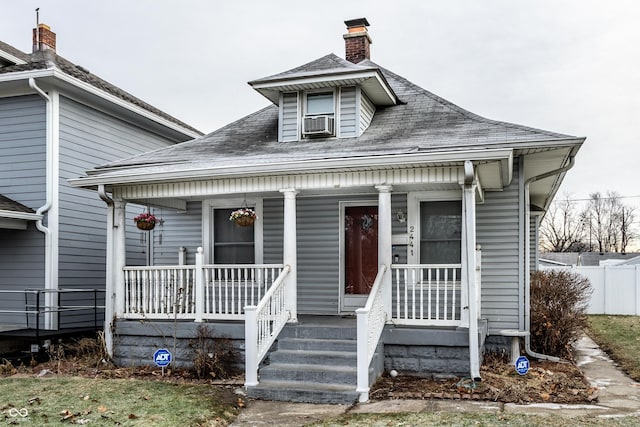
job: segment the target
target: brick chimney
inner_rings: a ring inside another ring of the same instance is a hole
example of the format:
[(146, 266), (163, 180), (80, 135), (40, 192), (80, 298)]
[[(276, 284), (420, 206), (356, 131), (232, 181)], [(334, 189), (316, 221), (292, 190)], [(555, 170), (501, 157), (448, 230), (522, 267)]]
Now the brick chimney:
[(372, 42), (371, 38), (368, 33), (367, 28), (370, 25), (365, 17), (344, 21), (347, 27), (347, 33), (343, 35), (345, 42), (345, 59), (353, 63), (358, 63), (365, 59), (370, 59), (370, 45)]
[(50, 49), (51, 50), (56, 51), (56, 34), (52, 32), (49, 26), (45, 24), (40, 23), (37, 28), (33, 28), (33, 52)]

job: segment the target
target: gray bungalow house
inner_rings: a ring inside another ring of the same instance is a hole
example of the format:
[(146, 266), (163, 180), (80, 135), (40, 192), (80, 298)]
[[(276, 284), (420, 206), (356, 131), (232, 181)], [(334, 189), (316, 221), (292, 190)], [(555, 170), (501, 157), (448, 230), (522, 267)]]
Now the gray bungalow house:
[[(0, 330), (32, 328), (36, 325), (34, 317), (25, 314), (25, 309), (41, 311), (39, 327), (50, 330), (94, 326), (93, 310), (60, 311), (61, 306), (94, 306), (94, 294), (75, 292), (79, 289), (104, 289), (107, 208), (93, 193), (71, 187), (67, 181), (94, 166), (154, 149), (167, 147), (202, 135), (199, 131), (157, 109), (56, 54), (56, 36), (47, 25), (41, 24), (33, 32), (33, 51), (30, 55), (0, 41)], [(145, 248), (132, 222), (129, 232), (128, 253), (132, 262), (146, 265)], [(141, 213), (141, 208), (131, 205), (129, 211)], [(98, 293), (99, 305), (103, 305), (104, 293)]]
[[(479, 117), (431, 93), (372, 61), (367, 19), (346, 20), (346, 59), (330, 54), (296, 68), (248, 83), (272, 104), (207, 135), (174, 146), (100, 166), (71, 181), (72, 186), (99, 190), (109, 206), (107, 276), (110, 350), (120, 364), (150, 363), (155, 348), (193, 337), (196, 326), (206, 324), (212, 335), (233, 338), (244, 356), (245, 384), (251, 396), (269, 399), (339, 402), (367, 401), (370, 385), (384, 369), (419, 375), (462, 375), (479, 378), (482, 355), (486, 345), (508, 345), (511, 335), (526, 335), (529, 326), (528, 309), (529, 272), (534, 266), (538, 215), (547, 208), (585, 139)], [(131, 203), (179, 208), (179, 212), (163, 211), (163, 240), (153, 236), (153, 255), (149, 266), (130, 265), (123, 225), (131, 221), (125, 207)], [(236, 224), (233, 211), (249, 208), (258, 215), (252, 224)], [(188, 362), (188, 355), (178, 349), (174, 362)]]

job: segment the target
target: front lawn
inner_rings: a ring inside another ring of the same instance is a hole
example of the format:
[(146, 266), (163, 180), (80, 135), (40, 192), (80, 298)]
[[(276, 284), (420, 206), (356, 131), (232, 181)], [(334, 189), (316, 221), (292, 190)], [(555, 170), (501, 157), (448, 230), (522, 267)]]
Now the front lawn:
[(588, 333), (597, 344), (635, 381), (640, 381), (640, 316), (622, 316), (600, 315), (588, 315), (589, 325)]
[(61, 423), (100, 426), (224, 426), (229, 424), (239, 411), (237, 399), (232, 391), (204, 384), (194, 384), (132, 379), (102, 379), (60, 376), (53, 378), (36, 378), (22, 374), (0, 379), (0, 423), (25, 426), (57, 425)]

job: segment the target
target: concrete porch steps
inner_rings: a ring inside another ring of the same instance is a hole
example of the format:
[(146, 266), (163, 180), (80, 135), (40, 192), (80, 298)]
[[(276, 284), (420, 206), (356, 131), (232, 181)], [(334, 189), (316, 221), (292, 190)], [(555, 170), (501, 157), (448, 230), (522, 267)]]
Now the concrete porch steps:
[[(259, 371), (259, 386), (248, 388), (247, 392), (250, 397), (261, 399), (298, 402), (351, 404), (359, 398), (356, 392), (357, 378), (357, 349), (355, 319), (301, 319), (300, 324), (286, 325), (277, 342), (277, 349), (269, 354)], [(369, 372), (370, 378), (374, 379), (382, 372), (382, 363), (371, 363), (379, 369), (370, 368)], [(382, 353), (375, 359), (381, 361)]]

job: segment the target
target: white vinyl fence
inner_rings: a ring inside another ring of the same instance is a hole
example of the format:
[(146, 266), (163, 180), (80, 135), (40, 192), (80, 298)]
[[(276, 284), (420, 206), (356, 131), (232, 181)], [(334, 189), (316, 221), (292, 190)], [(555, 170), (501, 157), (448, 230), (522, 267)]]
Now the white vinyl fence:
[(588, 278), (593, 288), (593, 292), (587, 310), (587, 314), (636, 315), (640, 315), (640, 265), (625, 265), (621, 266), (599, 266), (541, 267), (542, 270), (566, 270), (579, 274)]

